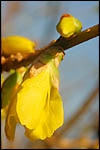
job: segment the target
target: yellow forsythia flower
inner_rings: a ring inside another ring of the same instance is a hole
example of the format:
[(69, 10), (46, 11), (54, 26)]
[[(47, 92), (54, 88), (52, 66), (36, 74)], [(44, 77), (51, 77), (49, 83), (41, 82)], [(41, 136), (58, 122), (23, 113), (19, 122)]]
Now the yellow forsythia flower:
[(33, 53), (34, 52), (35, 44), (35, 43), (26, 38), (18, 36), (10, 36), (6, 37), (3, 37), (1, 40), (1, 46), (2, 54), (6, 56), (7, 56), (11, 54), (15, 54), (19, 52), (23, 54), (29, 53)]
[(18, 122), (25, 127), (25, 135), (31, 140), (39, 139), (43, 140), (53, 135), (54, 131), (62, 125), (64, 121), (64, 114), (62, 101), (58, 90), (59, 86), (59, 73), (58, 69), (55, 64), (54, 59), (50, 61), (45, 65), (45, 69), (39, 73), (39, 74), (34, 77), (28, 78), (22, 83), (14, 99), (9, 106), (8, 113), (7, 115), (5, 128), (6, 134), (9, 140), (13, 140), (14, 136), (15, 130), (16, 125)]
[(62, 36), (66, 38), (68, 38), (76, 34), (81, 31), (82, 27), (82, 23), (77, 19), (72, 16), (73, 15), (67, 14), (63, 14), (65, 15), (61, 16), (60, 20), (56, 27), (57, 30), (61, 35)]

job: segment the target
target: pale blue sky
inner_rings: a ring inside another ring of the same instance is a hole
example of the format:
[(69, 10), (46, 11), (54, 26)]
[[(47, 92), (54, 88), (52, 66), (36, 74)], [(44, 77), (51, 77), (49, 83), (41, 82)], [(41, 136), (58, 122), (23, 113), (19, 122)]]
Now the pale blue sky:
[[(68, 13), (72, 15), (81, 21), (83, 25), (83, 29), (81, 30), (84, 30), (89, 27), (91, 27), (99, 23), (99, 1), (21, 1), (22, 9), (22, 10), (12, 17), (8, 23), (7, 21), (4, 27), (5, 27), (5, 32), (2, 36), (14, 35), (18, 35), (27, 37), (33, 40), (39, 41), (38, 42), (38, 48), (46, 45), (51, 41), (58, 38), (60, 36), (59, 35), (56, 30), (56, 24), (58, 23), (60, 16), (64, 13)], [(60, 70), (60, 91), (64, 105), (65, 116), (65, 120), (67, 120), (79, 107), (83, 103), (85, 98), (98, 83), (99, 73), (99, 38), (97, 37), (93, 39), (76, 46), (72, 48), (67, 51), (65, 51), (66, 54), (64, 59), (61, 63), (59, 70)], [(2, 20), (4, 19), (6, 11), (7, 3), (7, 1), (3, 1), (1, 2), (2, 6)], [(98, 111), (98, 101), (96, 101), (94, 107), (90, 110), (93, 111)]]

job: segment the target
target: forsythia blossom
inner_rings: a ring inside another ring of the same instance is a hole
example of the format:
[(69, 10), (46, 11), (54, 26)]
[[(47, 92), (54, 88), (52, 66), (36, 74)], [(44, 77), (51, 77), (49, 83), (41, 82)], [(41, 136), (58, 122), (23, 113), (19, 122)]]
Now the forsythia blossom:
[(5, 37), (1, 38), (1, 50), (3, 55), (8, 56), (12, 54), (15, 54), (19, 52), (23, 54), (32, 53), (36, 52), (35, 51), (34, 49), (36, 45), (35, 42), (33, 42), (30, 40), (24, 37), (18, 36), (7, 36), (9, 37)]
[[(56, 129), (63, 125), (64, 119), (64, 115), (63, 106), (60, 94), (59, 93), (59, 73), (58, 66), (63, 56), (59, 55), (54, 59), (54, 58), (49, 61), (45, 65), (45, 66), (41, 72), (40, 72), (36, 75), (32, 77), (27, 77), (23, 82), (15, 95), (15, 97), (11, 102), (8, 109), (8, 112), (6, 120), (5, 131), (7, 136), (9, 140), (13, 140), (15, 132), (16, 124), (19, 123), (23, 126), (25, 127), (25, 135), (31, 140), (39, 139), (43, 140), (48, 137), (51, 137)], [(48, 59), (49, 56), (45, 57)]]
[(76, 35), (80, 32), (81, 32), (82, 27), (82, 23), (77, 19), (71, 15), (69, 14), (66, 14), (62, 15), (59, 22), (56, 27), (57, 31), (61, 34), (60, 35), (66, 38), (68, 38), (72, 37)]

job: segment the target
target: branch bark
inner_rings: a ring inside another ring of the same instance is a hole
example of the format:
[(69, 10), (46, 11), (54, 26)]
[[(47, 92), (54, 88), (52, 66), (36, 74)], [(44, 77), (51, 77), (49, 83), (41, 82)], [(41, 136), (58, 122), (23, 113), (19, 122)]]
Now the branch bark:
[(76, 35), (78, 36), (73, 37), (73, 38), (68, 40), (68, 39), (61, 37), (58, 39), (54, 45), (55, 46), (60, 46), (64, 49), (62, 50), (66, 50), (73, 47), (74, 46), (75, 46), (81, 43), (89, 40), (98, 36), (99, 36), (99, 25), (100, 24), (96, 25), (83, 31), (78, 34)]
[[(57, 41), (53, 42), (52, 42), (46, 47), (38, 51), (38, 49), (35, 54), (32, 54), (26, 57), (24, 57), (20, 62), (18, 59), (14, 59), (11, 57), (5, 58), (5, 61), (1, 61), (2, 66), (1, 67), (1, 71), (9, 71), (11, 69), (16, 69), (22, 66), (26, 66), (32, 63), (34, 59), (35, 59), (40, 55), (44, 53), (44, 50), (49, 50), (47, 49), (51, 50), (51, 48), (57, 48), (61, 50), (66, 50), (72, 47), (81, 43), (89, 40), (98, 36), (99, 36), (99, 25), (96, 25), (83, 31), (78, 34), (75, 37), (67, 39), (67, 38), (60, 37)], [(3, 59), (1, 56), (1, 60)]]

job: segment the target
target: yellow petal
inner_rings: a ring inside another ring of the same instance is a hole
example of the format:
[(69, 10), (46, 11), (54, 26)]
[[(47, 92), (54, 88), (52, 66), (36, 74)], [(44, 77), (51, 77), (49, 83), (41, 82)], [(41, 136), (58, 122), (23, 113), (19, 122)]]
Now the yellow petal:
[(2, 108), (1, 109), (1, 121), (5, 118), (6, 114), (6, 110)]
[(1, 87), (2, 87), (4, 80), (3, 74), (1, 72)]
[(19, 52), (22, 53), (26, 54), (24, 53), (30, 53), (34, 52), (35, 43), (31, 41), (26, 38), (18, 36), (9, 36), (7, 37), (3, 37), (1, 41), (1, 45), (2, 53), (5, 55), (15, 54)]
[(6, 135), (9, 140), (13, 140), (14, 139), (16, 124), (17, 124), (17, 120), (16, 111), (15, 112), (16, 108), (16, 99), (15, 99), (13, 100), (12, 100), (10, 104), (9, 105), (9, 106), (6, 119), (5, 126), (5, 131)]
[(61, 98), (57, 89), (53, 88), (52, 87), (51, 92), (50, 99), (48, 99), (48, 103), (46, 103), (46, 105), (44, 109), (42, 110), (41, 117), (40, 121), (37, 126), (36, 129), (32, 130), (26, 129), (25, 134), (30, 140), (34, 140), (39, 139), (43, 140), (48, 137), (51, 137), (56, 129), (60, 127), (61, 126), (62, 126), (64, 119), (64, 114), (62, 102)]
[(21, 124), (26, 126), (26, 127), (30, 129), (34, 129), (36, 127), (40, 120), (41, 116), (41, 112), (44, 107), (45, 107), (46, 99), (48, 91), (50, 88), (50, 75), (48, 71), (49, 70), (44, 70), (46, 71), (43, 71), (35, 77), (28, 79), (27, 79), (23, 82), (22, 87), (18, 93), (17, 100), (17, 104), (16, 108), (17, 114)]

